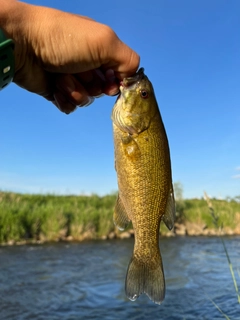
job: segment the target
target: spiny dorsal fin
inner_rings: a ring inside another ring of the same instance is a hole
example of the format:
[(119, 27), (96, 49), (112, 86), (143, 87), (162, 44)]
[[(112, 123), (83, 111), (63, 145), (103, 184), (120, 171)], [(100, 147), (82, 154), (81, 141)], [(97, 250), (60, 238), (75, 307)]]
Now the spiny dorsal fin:
[(129, 217), (128, 216), (124, 206), (119, 195), (118, 196), (115, 206), (114, 215), (113, 217), (114, 223), (118, 228), (118, 229), (123, 230), (126, 228), (130, 221)]
[(164, 214), (162, 219), (169, 230), (170, 230), (173, 228), (175, 219), (175, 202), (174, 198), (173, 187), (171, 186), (168, 197), (165, 214)]

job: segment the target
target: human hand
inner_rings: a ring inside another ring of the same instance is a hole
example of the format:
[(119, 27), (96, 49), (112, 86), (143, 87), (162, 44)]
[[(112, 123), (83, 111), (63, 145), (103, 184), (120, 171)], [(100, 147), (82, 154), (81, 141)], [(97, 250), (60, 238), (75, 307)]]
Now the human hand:
[(94, 98), (102, 94), (113, 95), (117, 94), (119, 89), (118, 81), (135, 73), (139, 65), (139, 56), (119, 39), (112, 29), (105, 25), (96, 22), (86, 17), (76, 15), (49, 8), (30, 5), (13, 0), (2, 0), (3, 4), (9, 3), (4, 7), (11, 11), (11, 18), (2, 11), (1, 16), (1, 27), (8, 36), (15, 41), (15, 71), (14, 82), (25, 89), (38, 94), (53, 102), (60, 110), (66, 113), (72, 112), (76, 107), (90, 104)]

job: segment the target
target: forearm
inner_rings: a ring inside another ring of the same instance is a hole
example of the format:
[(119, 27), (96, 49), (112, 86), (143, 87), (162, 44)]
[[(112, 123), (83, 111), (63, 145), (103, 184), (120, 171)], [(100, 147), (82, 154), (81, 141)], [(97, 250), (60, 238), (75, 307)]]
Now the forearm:
[(32, 6), (28, 4), (14, 0), (0, 0), (0, 27), (8, 38), (13, 39), (15, 46), (14, 50), (15, 62), (15, 73), (21, 68), (24, 61), (24, 57), (26, 54), (26, 38), (27, 32), (26, 32), (29, 19), (31, 15), (30, 11)]
[(11, 32), (12, 26), (12, 17), (14, 17), (16, 12), (17, 12), (17, 8), (19, 3), (15, 0), (0, 0), (0, 28), (5, 31), (4, 32), (8, 34), (13, 33)]
[(33, 6), (29, 4), (15, 0), (0, 0), (0, 28), (3, 30), (7, 37), (12, 38), (15, 42), (19, 42), (23, 43), (25, 38), (26, 32), (29, 22), (34, 21), (34, 17), (31, 12)]

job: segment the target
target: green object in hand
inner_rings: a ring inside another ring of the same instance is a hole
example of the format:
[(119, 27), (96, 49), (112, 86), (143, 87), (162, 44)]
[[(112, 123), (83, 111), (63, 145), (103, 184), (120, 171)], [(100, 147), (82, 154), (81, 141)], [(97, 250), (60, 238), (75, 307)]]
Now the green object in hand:
[(14, 76), (14, 43), (12, 39), (8, 39), (5, 35), (1, 29), (0, 30), (0, 90), (1, 90), (7, 86), (12, 80)]

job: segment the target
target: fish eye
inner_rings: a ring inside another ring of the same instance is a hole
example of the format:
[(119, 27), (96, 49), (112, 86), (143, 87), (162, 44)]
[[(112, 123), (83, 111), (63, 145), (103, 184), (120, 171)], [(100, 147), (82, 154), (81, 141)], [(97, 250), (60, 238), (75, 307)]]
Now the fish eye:
[(148, 91), (147, 91), (144, 89), (140, 91), (140, 94), (143, 99), (149, 98), (148, 97)]

